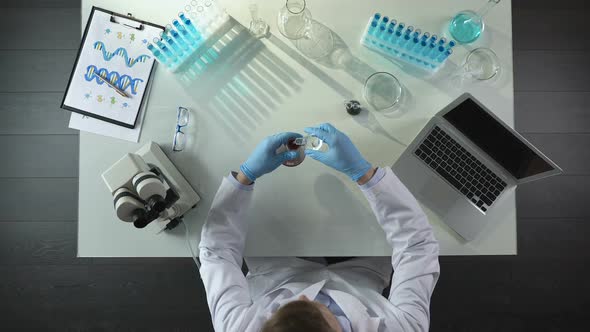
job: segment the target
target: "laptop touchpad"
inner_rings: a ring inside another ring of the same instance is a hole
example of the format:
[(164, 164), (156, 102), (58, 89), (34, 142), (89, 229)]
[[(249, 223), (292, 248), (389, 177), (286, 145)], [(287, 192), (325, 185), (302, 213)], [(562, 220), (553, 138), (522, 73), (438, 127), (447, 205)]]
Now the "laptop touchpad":
[(436, 177), (430, 177), (430, 178), (420, 191), (419, 196), (423, 198), (422, 202), (435, 212), (443, 215), (449, 212), (459, 197), (457, 193), (447, 184), (442, 180)]

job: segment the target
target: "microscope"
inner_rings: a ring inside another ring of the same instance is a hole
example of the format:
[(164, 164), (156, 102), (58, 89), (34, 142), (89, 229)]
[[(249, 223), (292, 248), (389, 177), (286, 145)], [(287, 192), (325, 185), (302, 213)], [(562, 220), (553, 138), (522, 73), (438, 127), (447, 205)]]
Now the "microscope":
[(153, 142), (149, 142), (135, 153), (128, 153), (102, 174), (102, 178), (113, 196), (114, 207), (117, 217), (124, 222), (132, 222), (136, 228), (143, 228), (154, 222), (150, 228), (156, 228), (157, 233), (174, 228), (181, 222), (184, 215), (196, 206), (200, 198), (195, 191), (157, 144)]

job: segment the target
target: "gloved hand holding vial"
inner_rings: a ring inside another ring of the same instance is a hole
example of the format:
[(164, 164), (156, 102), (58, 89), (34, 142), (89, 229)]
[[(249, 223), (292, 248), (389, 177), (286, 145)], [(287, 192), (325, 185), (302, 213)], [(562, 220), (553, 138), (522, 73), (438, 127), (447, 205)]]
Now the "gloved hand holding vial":
[(306, 156), (310, 157), (347, 175), (352, 180), (356, 182), (370, 170), (371, 166), (362, 156), (349, 137), (330, 124), (325, 123), (318, 126), (305, 128), (306, 136), (297, 133), (287, 132), (269, 136), (258, 145), (248, 159), (240, 167), (240, 176), (245, 177), (252, 183), (262, 175), (272, 172), (282, 164), (289, 167), (293, 167), (302, 163)]

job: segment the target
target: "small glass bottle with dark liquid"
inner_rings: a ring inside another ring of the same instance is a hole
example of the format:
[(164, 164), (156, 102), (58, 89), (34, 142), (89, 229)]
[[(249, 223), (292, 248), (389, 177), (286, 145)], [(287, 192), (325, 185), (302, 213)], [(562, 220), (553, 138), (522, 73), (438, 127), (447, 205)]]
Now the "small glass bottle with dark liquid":
[(284, 147), (283, 152), (288, 150), (291, 151), (297, 151), (298, 153), (298, 157), (292, 160), (291, 160), (286, 161), (282, 164), (289, 167), (293, 167), (296, 166), (300, 164), (304, 161), (305, 157), (305, 145), (299, 145), (295, 143), (296, 138), (294, 137), (288, 140), (286, 147)]

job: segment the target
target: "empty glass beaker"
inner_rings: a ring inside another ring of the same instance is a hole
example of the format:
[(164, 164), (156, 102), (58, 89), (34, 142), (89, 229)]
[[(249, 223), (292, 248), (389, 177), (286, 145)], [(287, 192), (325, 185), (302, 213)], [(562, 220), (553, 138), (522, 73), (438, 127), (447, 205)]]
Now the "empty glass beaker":
[(396, 107), (400, 100), (402, 95), (402, 86), (396, 77), (386, 72), (376, 72), (367, 78), (364, 88), (364, 98), (376, 111), (392, 111)]
[(469, 10), (462, 11), (455, 15), (451, 21), (449, 26), (449, 30), (454, 39), (460, 43), (464, 44), (466, 43), (470, 43), (478, 39), (485, 27), (483, 18), (489, 11), (493, 7), (501, 1), (499, 0), (487, 0), (486, 4), (476, 12)]
[(285, 6), (280, 11), (278, 15), (278, 29), (282, 35), (289, 39), (296, 40), (303, 38), (309, 38), (309, 36), (312, 24), (312, 19), (310, 11), (306, 8), (306, 4), (305, 0), (287, 0)]
[(463, 65), (458, 74), (462, 83), (469, 82), (482, 82), (491, 80), (499, 75), (501, 68), (500, 62), (496, 54), (490, 48), (477, 48), (468, 54)]

